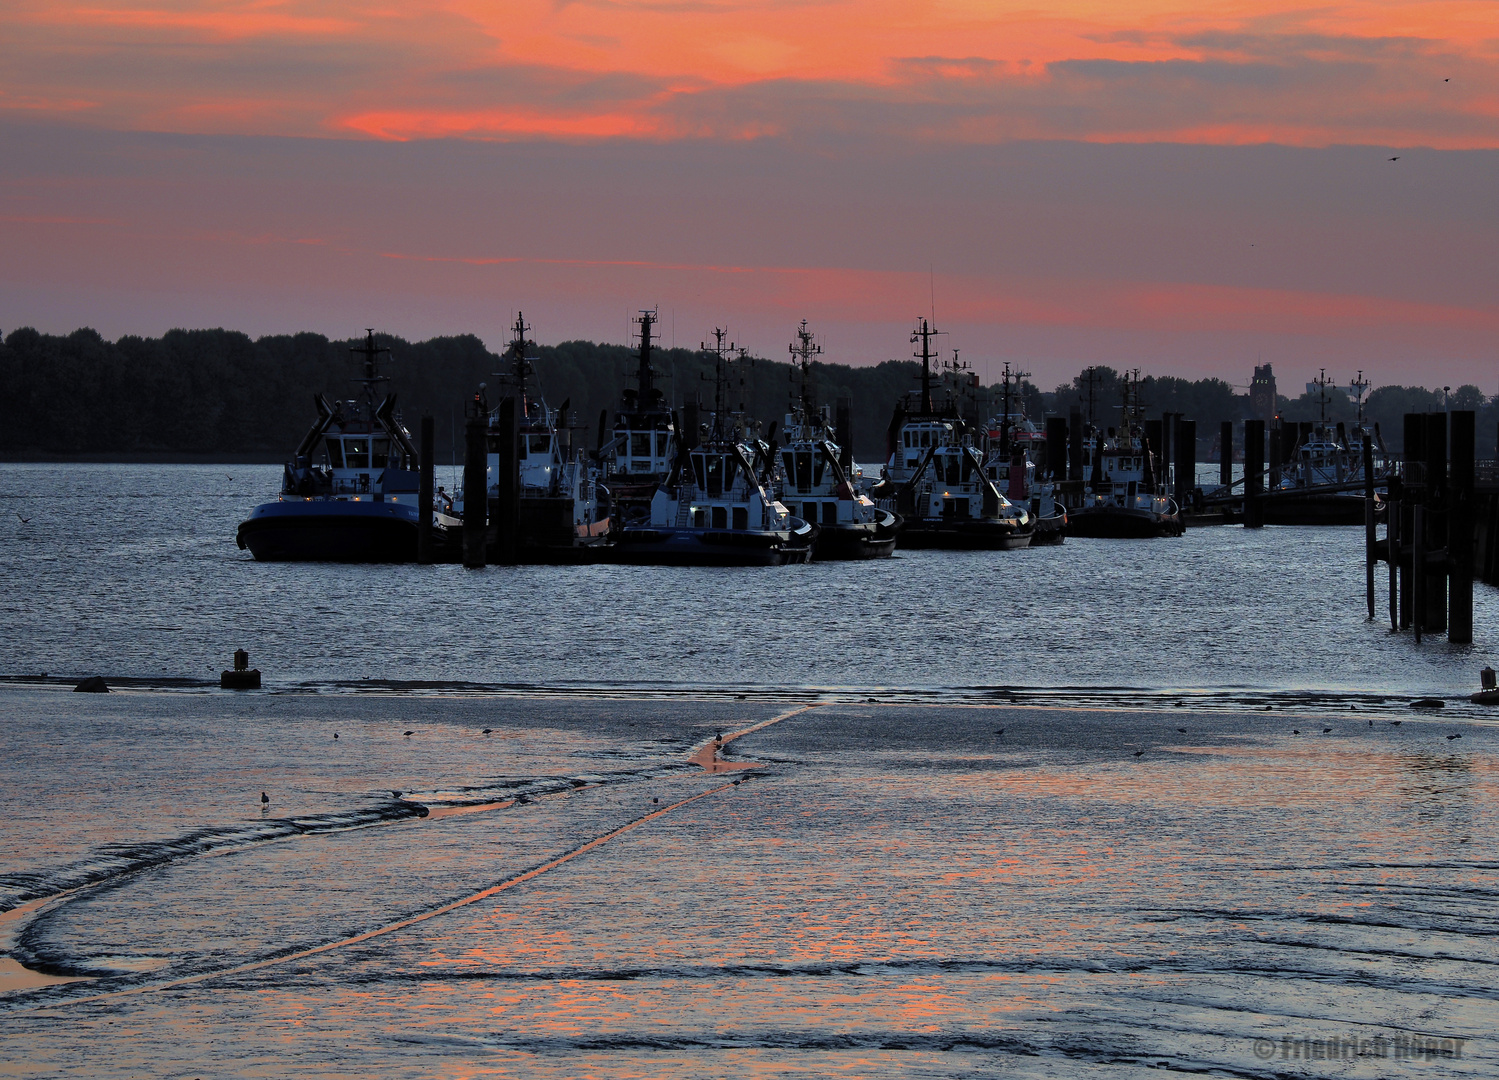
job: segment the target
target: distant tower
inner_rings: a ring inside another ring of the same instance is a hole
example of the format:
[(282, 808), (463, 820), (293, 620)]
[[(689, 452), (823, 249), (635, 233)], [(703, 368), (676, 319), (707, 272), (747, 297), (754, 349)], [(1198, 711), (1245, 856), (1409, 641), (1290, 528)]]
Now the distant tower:
[(1253, 417), (1264, 421), (1268, 424), (1275, 416), (1277, 399), (1276, 386), (1271, 364), (1256, 365), (1250, 387), (1250, 410)]

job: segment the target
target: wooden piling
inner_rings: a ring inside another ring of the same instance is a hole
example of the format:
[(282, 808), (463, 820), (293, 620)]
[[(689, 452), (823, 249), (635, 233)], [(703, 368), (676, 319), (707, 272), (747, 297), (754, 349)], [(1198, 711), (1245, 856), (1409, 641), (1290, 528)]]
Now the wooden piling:
[(1425, 608), (1423, 618), (1423, 630), (1428, 633), (1441, 633), (1447, 631), (1447, 565), (1443, 554), (1448, 546), (1447, 513), (1447, 429), (1445, 413), (1438, 412), (1425, 415), (1426, 429), (1425, 452), (1426, 472), (1424, 529), (1422, 535), (1424, 550), (1434, 556), (1422, 564), (1425, 577)]
[(493, 437), (496, 460), (495, 539), (494, 543), (495, 561), (500, 565), (513, 565), (517, 562), (520, 540), (519, 438), (516, 398), (508, 397), (501, 401), (498, 411), (498, 425)]
[(471, 569), (483, 568), (486, 564), (487, 504), (487, 420), (481, 416), (468, 420), (466, 426), (464, 484), (463, 565)]
[(1282, 424), (1271, 428), (1268, 434), (1268, 490), (1277, 490), (1280, 486), (1282, 478), (1281, 471), (1283, 447), (1286, 440), (1286, 425)]
[(1450, 480), (1448, 491), (1449, 523), (1447, 542), (1449, 555), (1448, 604), (1448, 641), (1455, 644), (1471, 644), (1473, 637), (1473, 587), (1475, 552), (1475, 517), (1476, 429), (1474, 412), (1464, 410), (1451, 413), (1451, 447)]
[(1264, 523), (1264, 510), (1261, 495), (1264, 476), (1265, 425), (1262, 419), (1245, 420), (1245, 451), (1244, 474), (1245, 500), (1245, 528), (1262, 528)]
[(434, 418), (430, 415), (423, 415), (420, 424), (419, 472), (417, 552), (418, 564), (430, 565), (433, 561), (434, 444)]
[(1388, 572), (1388, 598), (1389, 614), (1392, 632), (1399, 630), (1401, 625), (1400, 599), (1401, 595), (1400, 575), (1401, 555), (1401, 526), (1403, 509), (1401, 495), (1401, 482), (1398, 476), (1390, 477), (1387, 485), (1386, 536)]
[(1178, 418), (1176, 428), (1176, 473), (1178, 478), (1176, 499), (1180, 508), (1184, 509), (1193, 500), (1196, 487), (1196, 421)]
[(851, 415), (851, 399), (847, 397), (837, 397), (835, 407), (835, 434), (841, 453), (840, 463), (846, 471), (851, 470), (854, 460), (852, 447), (853, 439)]
[(1364, 495), (1366, 558), (1366, 602), (1369, 622), (1375, 620), (1375, 552), (1376, 538), (1375, 495), (1372, 442), (1372, 436), (1366, 432), (1362, 441), (1362, 455), (1365, 491)]
[(1060, 417), (1047, 417), (1045, 428), (1046, 467), (1055, 482), (1064, 482), (1069, 479), (1067, 456), (1067, 428), (1066, 421)]
[(1233, 442), (1233, 421), (1223, 421), (1220, 425), (1220, 467), (1219, 472), (1220, 484), (1225, 490), (1229, 488), (1232, 482)]
[(1428, 578), (1424, 571), (1426, 551), (1425, 537), (1426, 507), (1419, 501), (1412, 506), (1411, 519), (1412, 525), (1411, 548), (1411, 624), (1416, 642), (1421, 643), (1426, 615), (1426, 594)]
[(1075, 482), (1080, 482), (1084, 479), (1083, 472), (1083, 453), (1084, 433), (1080, 407), (1074, 406), (1069, 409), (1068, 428), (1068, 465), (1067, 469), (1068, 479)]

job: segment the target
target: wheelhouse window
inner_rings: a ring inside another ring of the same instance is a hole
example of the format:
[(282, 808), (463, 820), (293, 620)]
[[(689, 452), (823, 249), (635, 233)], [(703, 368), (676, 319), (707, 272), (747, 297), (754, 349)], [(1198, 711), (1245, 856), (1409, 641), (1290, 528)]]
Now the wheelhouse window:
[(390, 439), (374, 439), (373, 447), (372, 467), (378, 469), (385, 468), (389, 462), (390, 450)]
[(636, 433), (630, 435), (630, 456), (635, 457), (651, 457), (651, 448), (652, 438), (650, 432)]
[(795, 483), (799, 491), (810, 491), (812, 484), (812, 454), (808, 451), (798, 451), (795, 455), (796, 460)]
[(656, 456), (660, 458), (667, 458), (668, 450), (668, 442), (669, 436), (667, 432), (656, 432), (655, 440), (656, 446)]
[(325, 444), (329, 467), (335, 469), (342, 469), (344, 465), (343, 445), (340, 439), (326, 439)]
[(370, 451), (369, 440), (365, 439), (352, 438), (344, 440), (344, 452), (346, 467), (352, 469), (364, 469), (370, 467)]
[(528, 437), (530, 455), (545, 455), (550, 452), (551, 444), (551, 434), (533, 434)]

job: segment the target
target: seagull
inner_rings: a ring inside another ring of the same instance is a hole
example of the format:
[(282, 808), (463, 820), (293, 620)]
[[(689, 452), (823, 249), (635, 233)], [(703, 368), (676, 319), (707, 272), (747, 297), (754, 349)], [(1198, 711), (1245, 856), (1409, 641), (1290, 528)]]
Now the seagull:
[(16, 515), (22, 524), (29, 524), (31, 519), (26, 517), (22, 517), (18, 512)]
[(1401, 157), (1397, 155), (1389, 158), (1388, 160), (1392, 162), (1398, 161)]
[(1144, 751), (1142, 750), (1135, 751), (1133, 756), (1137, 758), (1143, 756)]
[(1446, 737), (1449, 741), (1463, 737), (1461, 734), (1453, 734)]
[(414, 734), (414, 730), (407, 730), (403, 732), (403, 736), (409, 736)]
[(1402, 722), (1398, 720), (1393, 720), (1395, 721), (1390, 721), (1391, 725), (1395, 726), (1399, 726)]
[(1444, 82), (1450, 82), (1450, 78), (1444, 78)]
[(269, 801), (270, 801), (267, 793), (263, 791), (261, 795), (261, 801), (262, 805), (268, 805)]
[(1297, 729), (1293, 729), (1293, 735), (1298, 735), (1302, 733)]

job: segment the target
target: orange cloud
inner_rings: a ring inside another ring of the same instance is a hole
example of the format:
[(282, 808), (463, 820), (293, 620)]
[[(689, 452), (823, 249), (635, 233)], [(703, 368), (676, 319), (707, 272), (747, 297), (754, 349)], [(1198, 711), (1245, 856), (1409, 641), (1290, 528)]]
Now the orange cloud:
[(1021, 138), (1210, 143), (1370, 143), (1465, 148), (1499, 146), (1499, 6), (1485, 0), (1373, 0), (1312, 8), (1267, 0), (1190, 5), (1180, 0), (1143, 0), (1129, 4), (1061, 0), (1044, 10), (1012, 3), (890, 0), (423, 0), (397, 6), (357, 0), (185, 0), (151, 4), (21, 0), (7, 9), (8, 34), (0, 46), (0, 110), (82, 102), (95, 122), (118, 128), (301, 135), (348, 134), (378, 138), (740, 138), (781, 133), (815, 138), (852, 132), (984, 142)]

